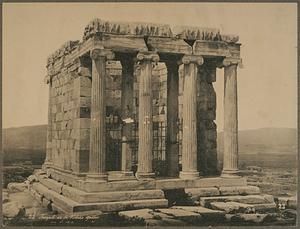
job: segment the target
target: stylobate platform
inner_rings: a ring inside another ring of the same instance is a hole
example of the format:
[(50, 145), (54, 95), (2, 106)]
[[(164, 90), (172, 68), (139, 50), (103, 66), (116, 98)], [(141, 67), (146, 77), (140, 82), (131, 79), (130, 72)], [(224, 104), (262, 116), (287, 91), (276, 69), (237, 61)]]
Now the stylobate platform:
[[(51, 207), (61, 212), (69, 213), (76, 212), (98, 210), (105, 212), (119, 211), (132, 209), (147, 208), (159, 208), (168, 207), (168, 201), (165, 196), (165, 191), (175, 189), (184, 189), (188, 192), (194, 192), (208, 193), (203, 195), (210, 196), (214, 189), (218, 190), (223, 187), (236, 187), (244, 191), (247, 184), (245, 178), (235, 178), (229, 179), (219, 177), (207, 178), (202, 178), (191, 180), (177, 178), (173, 179), (130, 180), (122, 181), (111, 181), (99, 183), (85, 181), (84, 179), (77, 181), (78, 187), (75, 187), (62, 181), (57, 180), (50, 175), (41, 170), (35, 170), (35, 180), (31, 182), (30, 188), (34, 196), (39, 200), (46, 204), (51, 204)], [(61, 179), (64, 175), (61, 172)]]

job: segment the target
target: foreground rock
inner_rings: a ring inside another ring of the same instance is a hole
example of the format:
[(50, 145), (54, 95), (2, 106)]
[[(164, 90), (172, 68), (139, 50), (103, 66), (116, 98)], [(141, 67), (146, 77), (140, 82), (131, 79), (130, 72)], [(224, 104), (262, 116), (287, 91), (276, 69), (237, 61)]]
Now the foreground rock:
[(9, 183), (7, 186), (8, 191), (11, 192), (22, 192), (26, 190), (28, 190), (28, 186), (25, 182), (23, 183)]
[(7, 194), (8, 198), (7, 198), (5, 203), (3, 203), (3, 217), (9, 219), (20, 218), (24, 217), (31, 218), (36, 218), (40, 216), (40, 214), (44, 214), (48, 210), (44, 208), (31, 196), (31, 195), (29, 191), (26, 189), (22, 191), (17, 192), (15, 188), (11, 188), (14, 187), (22, 187), (21, 185), (19, 186), (12, 185), (10, 189), (7, 190), (13, 190)]
[(248, 204), (241, 203), (235, 202), (213, 202), (209, 204), (213, 207), (211, 208), (217, 210), (226, 211), (224, 212), (228, 214), (243, 213), (248, 213), (255, 212), (255, 211), (254, 207)]

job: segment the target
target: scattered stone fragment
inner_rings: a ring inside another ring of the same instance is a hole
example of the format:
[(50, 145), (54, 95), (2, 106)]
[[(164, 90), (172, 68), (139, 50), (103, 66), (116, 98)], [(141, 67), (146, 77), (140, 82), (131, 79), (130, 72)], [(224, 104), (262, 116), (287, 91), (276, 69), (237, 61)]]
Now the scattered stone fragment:
[(246, 213), (255, 212), (255, 211), (254, 207), (248, 204), (241, 203), (235, 202), (213, 202), (211, 203), (210, 204), (212, 208), (213, 209), (217, 210), (226, 211), (224, 212), (228, 214), (239, 213)]
[(8, 203), (4, 203), (3, 206), (2, 210), (3, 212), (3, 217), (9, 218), (13, 218), (17, 216), (22, 206), (17, 202), (6, 202)]
[(274, 212), (276, 208), (276, 204), (274, 203), (264, 203), (262, 204), (255, 204), (251, 205), (255, 208), (256, 213)]
[(225, 213), (223, 211), (215, 210), (210, 209), (202, 207), (203, 206), (173, 206), (172, 208), (185, 210), (186, 211), (190, 211), (196, 213), (198, 213), (204, 216), (209, 215), (217, 216), (218, 215), (224, 215)]
[(139, 218), (146, 219), (144, 220), (151, 219), (153, 218), (153, 214), (151, 214), (152, 210), (147, 208), (146, 209), (142, 209), (127, 211), (122, 211), (118, 213), (120, 216), (124, 216), (124, 217), (129, 219), (130, 218), (135, 218), (133, 217)]
[(28, 189), (28, 186), (24, 183), (9, 183), (7, 186), (8, 191), (11, 192), (22, 192)]
[(31, 175), (27, 178), (27, 182), (28, 180), (31, 185), (33, 182), (37, 182), (38, 180), (36, 176), (35, 175)]
[(231, 221), (240, 222), (244, 222), (257, 223), (261, 223), (265, 221), (268, 216), (268, 214), (238, 214), (236, 215), (235, 215), (231, 217)]
[(201, 215), (194, 212), (186, 211), (181, 209), (171, 208), (167, 208), (165, 209), (156, 209), (159, 211), (167, 215), (169, 215), (175, 218), (175, 219), (190, 220), (197, 220), (201, 219)]

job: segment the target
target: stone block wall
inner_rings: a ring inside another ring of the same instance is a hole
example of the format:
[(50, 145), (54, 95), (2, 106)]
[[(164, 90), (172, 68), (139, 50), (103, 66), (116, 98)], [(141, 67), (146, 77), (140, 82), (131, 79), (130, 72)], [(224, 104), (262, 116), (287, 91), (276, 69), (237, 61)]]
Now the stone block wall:
[[(50, 98), (49, 102), (50, 106), (49, 113), (51, 118), (49, 118), (48, 135), (48, 145), (47, 150), (51, 155), (52, 160), (54, 167), (72, 172), (76, 174), (88, 172), (90, 135), (90, 120), (91, 98), (91, 68), (80, 67), (80, 63), (74, 63), (72, 66), (62, 67), (61, 71), (52, 77), (50, 89)], [(107, 138), (108, 146), (112, 146), (112, 144), (115, 140), (120, 141), (121, 137), (120, 115), (121, 113), (121, 67), (120, 63), (114, 62), (108, 62), (107, 65), (108, 76), (106, 80), (106, 88), (107, 115), (106, 119), (108, 131), (107, 132)], [(108, 158), (108, 162), (115, 161), (119, 155), (111, 155)], [(108, 152), (116, 151), (108, 148)]]
[(63, 66), (60, 72), (53, 76), (52, 77), (50, 89), (50, 117), (51, 139), (49, 138), (51, 142), (51, 156), (54, 166), (60, 169), (74, 172), (75, 173), (86, 172), (88, 168), (89, 140), (90, 115), (91, 81), (90, 74), (88, 69), (80, 68), (80, 64), (75, 62), (70, 66)]

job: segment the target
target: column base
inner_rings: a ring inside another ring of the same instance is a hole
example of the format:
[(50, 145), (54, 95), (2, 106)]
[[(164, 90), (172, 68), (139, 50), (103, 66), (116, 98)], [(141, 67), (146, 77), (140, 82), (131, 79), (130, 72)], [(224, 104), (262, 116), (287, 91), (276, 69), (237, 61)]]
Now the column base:
[(88, 173), (86, 177), (86, 181), (91, 182), (100, 183), (107, 182), (108, 180), (108, 175), (105, 173)]
[(180, 171), (179, 176), (179, 178), (184, 179), (198, 179), (199, 177), (199, 172), (190, 172)]
[(47, 161), (46, 160), (42, 166), (42, 170), (44, 170), (44, 171), (49, 168), (53, 165), (53, 163), (48, 161)]
[(223, 178), (239, 178), (242, 177), (238, 175), (239, 171), (238, 169), (234, 169), (232, 170), (223, 170), (221, 176)]
[(137, 179), (145, 179), (143, 180), (148, 179), (154, 179), (155, 177), (155, 173), (149, 173), (137, 172), (136, 175)]
[(108, 172), (108, 179), (109, 181), (113, 181), (130, 180), (136, 180), (136, 179), (132, 171), (110, 171), (112, 172)]

